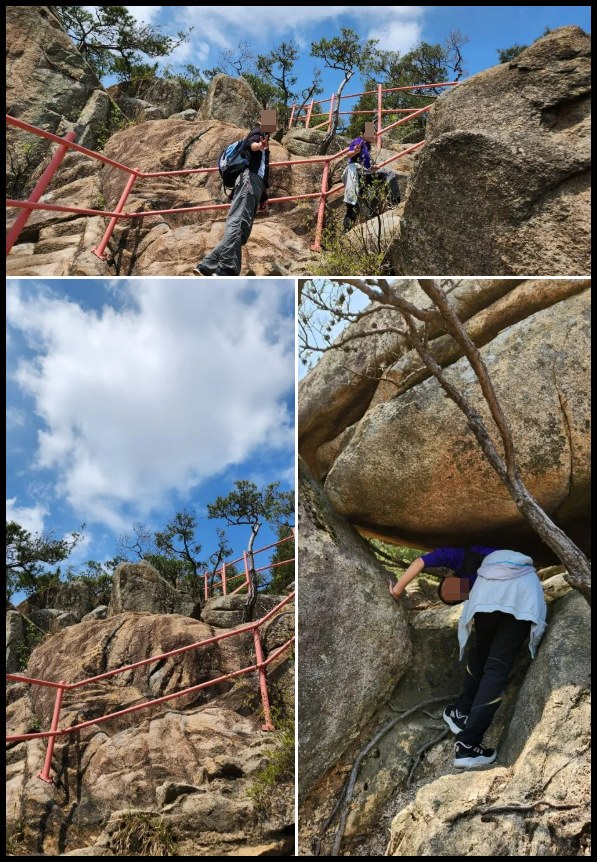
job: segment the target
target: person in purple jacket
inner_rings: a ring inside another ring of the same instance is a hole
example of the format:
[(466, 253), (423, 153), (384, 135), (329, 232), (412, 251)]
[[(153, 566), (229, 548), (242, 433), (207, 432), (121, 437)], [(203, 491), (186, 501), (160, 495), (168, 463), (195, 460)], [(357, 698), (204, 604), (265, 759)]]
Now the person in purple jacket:
[(387, 187), (386, 195), (388, 201), (392, 206), (400, 203), (401, 198), (398, 178), (395, 172), (388, 168), (377, 168), (372, 159), (370, 143), (362, 134), (351, 141), (347, 157), (348, 163), (343, 174), (343, 181), (345, 188), (343, 201), (346, 205), (346, 212), (344, 217), (343, 226), (344, 231), (348, 230), (357, 222), (359, 207), (359, 196), (362, 192), (362, 187), (368, 185), (376, 175)]
[[(516, 657), (529, 634), (531, 623), (528, 619), (520, 619), (510, 613), (497, 610), (490, 613), (477, 613), (474, 617), (474, 636), (467, 658), (465, 678), (462, 692), (455, 704), (447, 706), (443, 714), (444, 720), (456, 736), (454, 766), (458, 768), (474, 768), (494, 762), (497, 755), (496, 750), (483, 745), (481, 740), (501, 702), (504, 688)], [(423, 555), (412, 562), (402, 576), (395, 582), (390, 581), (389, 588), (391, 598), (398, 599), (408, 584), (428, 567), (443, 567), (451, 569), (457, 577), (468, 580), (471, 590), (477, 579), (477, 570), (485, 559), (499, 550), (492, 547), (476, 545), (469, 547), (442, 547)]]

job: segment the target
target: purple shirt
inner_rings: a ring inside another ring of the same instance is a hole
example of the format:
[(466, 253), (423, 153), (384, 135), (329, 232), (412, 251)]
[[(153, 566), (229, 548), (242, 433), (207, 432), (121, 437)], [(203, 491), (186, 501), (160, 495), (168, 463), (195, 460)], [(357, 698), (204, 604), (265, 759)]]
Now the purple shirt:
[[(494, 547), (478, 546), (470, 546), (470, 548), (459, 547), (455, 548), (451, 547), (442, 547), (420, 556), (425, 564), (425, 568), (432, 567), (444, 567), (452, 569), (457, 576), (465, 576), (466, 572), (460, 572), (464, 564), (465, 557), (467, 550), (471, 550), (476, 553), (485, 557), (499, 549)], [(476, 578), (476, 574), (469, 577), (472, 586)]]
[[(350, 143), (348, 157), (350, 162), (360, 162), (366, 170), (369, 170), (371, 166), (370, 151), (370, 144), (362, 137), (357, 137)], [(354, 154), (353, 151), (359, 143), (362, 145), (359, 153)]]

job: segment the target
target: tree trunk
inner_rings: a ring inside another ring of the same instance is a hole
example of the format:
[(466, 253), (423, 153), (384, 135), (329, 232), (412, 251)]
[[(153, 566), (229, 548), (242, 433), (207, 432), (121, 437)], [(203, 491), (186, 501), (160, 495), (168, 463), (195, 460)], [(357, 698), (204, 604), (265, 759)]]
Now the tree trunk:
[(253, 552), (254, 542), (261, 526), (261, 523), (252, 525), (251, 535), (247, 549), (247, 553), (249, 572), (249, 588), (243, 614), (243, 622), (247, 623), (252, 621), (255, 606), (257, 598), (258, 586), (257, 574), (255, 570)]
[(345, 86), (351, 78), (354, 72), (350, 71), (346, 73), (344, 78), (340, 85), (336, 94), (335, 104), (332, 123), (320, 147), (319, 154), (324, 156), (327, 152), (331, 143), (335, 137), (339, 120), (340, 102), (342, 92)]
[(588, 560), (580, 548), (555, 524), (528, 490), (520, 475), (514, 452), (513, 440), (507, 419), (501, 407), (487, 369), (478, 349), (471, 340), (464, 326), (455, 313), (443, 291), (430, 279), (419, 279), (420, 285), (439, 310), (451, 335), (461, 346), (480, 384), (485, 400), (489, 407), (503, 444), (505, 459), (500, 456), (480, 416), (448, 382), (430, 352), (421, 342), (412, 319), (405, 316), (413, 344), (422, 359), (451, 399), (456, 403), (465, 415), (487, 459), (500, 478), (513, 499), (518, 509), (532, 528), (553, 551), (567, 570), (566, 581), (583, 595), (590, 606), (591, 602), (591, 568)]

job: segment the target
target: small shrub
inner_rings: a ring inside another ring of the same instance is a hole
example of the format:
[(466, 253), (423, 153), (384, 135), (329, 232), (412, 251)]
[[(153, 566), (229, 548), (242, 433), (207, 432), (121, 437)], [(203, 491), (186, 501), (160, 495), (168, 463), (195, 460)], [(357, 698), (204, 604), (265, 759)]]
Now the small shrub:
[(255, 804), (259, 813), (264, 813), (268, 811), (274, 790), (279, 784), (294, 783), (295, 774), (295, 727), (293, 718), (274, 719), (277, 726), (274, 736), (276, 747), (273, 749), (267, 765), (257, 773), (253, 782), (248, 790), (248, 794)]
[(111, 848), (116, 856), (176, 856), (178, 848), (173, 835), (172, 826), (164, 821), (162, 817), (151, 812), (132, 811), (123, 813), (117, 820), (112, 821)]
[(24, 852), (26, 848), (26, 832), (24, 819), (21, 818), (13, 822), (7, 824), (6, 833), (6, 855), (11, 856), (26, 855)]
[(326, 275), (338, 273), (344, 275), (362, 275), (366, 273), (371, 276), (388, 275), (392, 273), (389, 257), (389, 253), (394, 237), (384, 226), (382, 214), (392, 207), (387, 191), (382, 184), (373, 180), (370, 184), (363, 187), (359, 197), (358, 218), (350, 232), (350, 236), (346, 235), (343, 225), (343, 207), (328, 218), (322, 241), (323, 251), (320, 262), (313, 267), (313, 275)]
[(31, 653), (36, 646), (46, 637), (46, 633), (41, 630), (36, 626), (27, 618), (23, 617), (25, 628), (25, 637), (23, 642), (19, 643), (16, 649), (17, 657), (19, 661), (19, 669), (24, 670), (27, 666)]

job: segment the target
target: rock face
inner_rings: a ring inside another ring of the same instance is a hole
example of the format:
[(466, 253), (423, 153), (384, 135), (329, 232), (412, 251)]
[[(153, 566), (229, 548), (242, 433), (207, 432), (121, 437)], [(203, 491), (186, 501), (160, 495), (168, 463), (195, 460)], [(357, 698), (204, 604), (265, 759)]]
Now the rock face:
[(41, 631), (53, 633), (61, 629), (75, 624), (79, 622), (81, 618), (70, 612), (61, 611), (56, 608), (39, 608), (37, 609), (32, 609), (29, 614), (29, 618)]
[(17, 673), (21, 668), (21, 651), (25, 644), (25, 635), (24, 622), (21, 614), (14, 610), (9, 610), (6, 615), (6, 673)]
[(509, 62), (481, 72), (439, 98), (430, 113), (425, 142), (409, 187), (400, 237), (401, 272), (443, 275), (447, 273), (500, 275), (530, 273), (538, 275), (587, 275), (590, 271), (589, 237), (590, 157), (590, 37), (579, 28), (571, 26), (553, 30)]
[(180, 614), (198, 619), (200, 614), (200, 603), (187, 594), (176, 589), (161, 576), (154, 567), (145, 562), (135, 564), (131, 563), (121, 563), (115, 571), (110, 606), (110, 615), (116, 615), (128, 611), (146, 612), (157, 614)]
[[(159, 78), (143, 78), (121, 82), (108, 87), (107, 92), (128, 119), (133, 120), (164, 119), (175, 113), (181, 112), (185, 107), (185, 98), (181, 84), (175, 80)], [(147, 112), (148, 108), (153, 109), (150, 116)]]
[[(45, 757), (45, 744), (37, 739), (8, 746), (7, 816), (9, 832), (24, 819), (23, 850), (44, 855), (134, 855), (134, 845), (127, 844), (125, 824), (138, 822), (135, 833), (175, 842), (181, 855), (240, 855), (268, 841), (272, 855), (290, 855), (293, 842), (294, 796), (292, 782), (280, 783), (271, 788), (280, 802), (265, 813), (251, 788), (262, 787), (260, 773), (280, 744), (276, 735), (260, 731), (259, 685), (255, 673), (220, 683), (137, 713), (127, 714), (58, 739), (52, 765), (55, 784), (45, 784), (36, 777)], [(74, 682), (212, 637), (215, 629), (202, 622), (176, 615), (125, 613), (109, 619), (79, 623), (48, 638), (33, 651), (26, 672), (34, 677)], [(252, 637), (241, 634), (65, 693), (59, 726), (65, 727), (197, 685), (252, 664)], [(15, 684), (9, 685), (7, 723), (12, 733), (36, 732), (49, 726), (55, 697), (51, 689)], [(270, 694), (275, 698), (276, 679), (282, 669), (292, 677), (291, 661), (287, 659), (270, 667)], [(167, 856), (166, 845), (157, 844)]]
[(470, 848), (482, 848), (486, 856), (587, 856), (590, 831), (588, 806), (590, 797), (589, 740), (590, 657), (589, 640), (590, 612), (585, 600), (575, 592), (555, 602), (553, 616), (535, 661), (531, 664), (498, 747), (499, 755), (496, 764), (482, 771), (445, 775), (424, 785), (418, 792), (414, 801), (393, 820), (387, 856), (470, 856)]
[[(6, 24), (9, 37), (7, 47), (7, 113), (45, 130), (60, 135), (72, 130), (78, 133), (77, 142), (89, 147), (95, 147), (100, 129), (105, 129), (110, 101), (103, 87), (93, 71), (75, 48), (59, 22), (52, 7), (10, 6), (6, 8)], [(46, 163), (54, 147), (50, 142), (9, 127), (7, 149), (7, 178), (11, 197), (19, 198), (29, 193), (41, 169)]]
[[(201, 613), (201, 617), (204, 622), (224, 628), (233, 628), (242, 624), (243, 613), (246, 601), (246, 595), (229, 595), (225, 596), (219, 596), (208, 599)], [(275, 607), (282, 600), (282, 596), (264, 595), (258, 595), (253, 618), (259, 619)]]
[(387, 572), (377, 562), (363, 541), (344, 519), (335, 515), (318, 486), (301, 463), (299, 477), (299, 526), (301, 539), (299, 549), (299, 630), (300, 650), (299, 685), (299, 796), (305, 797), (316, 782), (340, 757), (387, 695), (407, 666), (412, 653), (404, 613), (393, 604), (387, 589)]
[[(484, 539), (510, 548), (516, 542), (541, 556), (541, 548), (482, 455), (464, 417), (398, 338), (376, 335), (361, 341), (351, 366), (357, 371), (390, 366), (376, 389), (375, 380), (357, 378), (352, 387), (350, 372), (334, 375), (334, 365), (346, 363), (330, 354), (301, 382), (299, 404), (300, 449), (325, 481), (325, 488), (335, 509), (364, 530), (417, 548)], [(590, 295), (587, 283), (571, 282), (486, 284), (463, 281), (450, 295), (481, 350), (511, 426), (523, 478), (543, 506), (579, 543), (588, 547), (588, 367)], [(447, 375), (471, 399), (485, 418), (489, 416), (469, 367), (447, 339), (430, 332), (430, 346)], [(389, 311), (383, 308), (379, 320), (388, 320)]]
[[(182, 94), (176, 81), (152, 79), (120, 83), (106, 92), (85, 64), (48, 7), (9, 7), (9, 106), (13, 114), (61, 134), (77, 125), (80, 142), (127, 166), (152, 173), (209, 167), (212, 173), (137, 179), (124, 209), (129, 213), (215, 205), (219, 208), (191, 213), (171, 213), (119, 220), (103, 260), (94, 255), (108, 225), (105, 217), (80, 216), (75, 213), (34, 211), (7, 259), (7, 273), (12, 276), (192, 275), (197, 262), (222, 239), (228, 206), (216, 168), (221, 151), (230, 143), (244, 136), (260, 114), (260, 105), (245, 79), (220, 75), (214, 78), (200, 112), (182, 111)], [(315, 231), (318, 200), (309, 198), (272, 205), (258, 214), (249, 239), (242, 252), (242, 275), (292, 275), (313, 273), (317, 257), (310, 250)], [(117, 168), (104, 166), (78, 153), (68, 153), (41, 201), (53, 205), (76, 206), (112, 213), (124, 191), (127, 175)], [(316, 194), (321, 188), (322, 164), (271, 168), (269, 198)], [(44, 142), (31, 148), (27, 135), (23, 152), (9, 149), (9, 179), (13, 177), (13, 198), (25, 196), (51, 153)], [(293, 152), (318, 149), (322, 134), (316, 130), (306, 130), (311, 142), (302, 140), (303, 131), (296, 130), (287, 137)], [(271, 162), (289, 160), (291, 152), (272, 138)], [(30, 94), (31, 111), (23, 101), (23, 94)], [(12, 209), (7, 215), (10, 225), (18, 213)], [(332, 202), (332, 208), (342, 203), (337, 196)], [(46, 45), (52, 56), (46, 60)], [(15, 133), (18, 147), (21, 133)]]
[(218, 74), (212, 80), (200, 109), (200, 118), (206, 120), (215, 119), (244, 129), (244, 135), (248, 132), (260, 118), (261, 106), (248, 83), (242, 78), (234, 78), (224, 74)]
[(89, 583), (82, 580), (75, 580), (69, 583), (62, 584), (55, 598), (52, 602), (52, 606), (60, 610), (71, 613), (80, 620), (87, 614), (99, 605), (96, 589)]
[[(104, 620), (92, 621), (74, 625), (45, 641), (33, 651), (27, 667), (32, 676), (56, 681), (63, 679), (71, 683), (129, 664), (210, 638), (214, 633), (212, 628), (204, 623), (174, 614), (167, 615), (124, 613)], [(114, 705), (125, 701), (130, 704), (146, 698), (156, 698), (206, 681), (229, 671), (232, 660), (231, 646), (225, 640), (222, 645), (214, 644), (138, 668), (98, 684), (91, 700), (86, 687), (65, 693), (63, 711), (78, 714), (81, 719), (109, 713)], [(32, 699), (37, 714), (45, 725), (51, 717), (55, 692), (46, 688), (33, 688)], [(185, 697), (188, 704), (204, 703), (214, 695), (201, 690)], [(231, 684), (224, 684), (219, 693), (227, 691)]]
[[(139, 179), (125, 205), (128, 212), (161, 210), (215, 204), (222, 205), (222, 209), (190, 213), (174, 213), (122, 221), (115, 230), (108, 248), (109, 263), (99, 260), (91, 251), (99, 244), (106, 226), (104, 219), (76, 217), (71, 214), (35, 212), (7, 260), (8, 274), (49, 274), (192, 275), (196, 263), (219, 242), (223, 234), (228, 204), (217, 171), (206, 174)], [(181, 119), (147, 121), (112, 134), (104, 149), (106, 155), (119, 162), (148, 172), (171, 171), (202, 167), (214, 169), (223, 148), (246, 133), (243, 129), (213, 120), (191, 122)], [(258, 213), (248, 242), (242, 249), (242, 270), (244, 274), (280, 275), (310, 270), (312, 255), (309, 248), (314, 228), (314, 204), (300, 201), (272, 206), (268, 212)], [(78, 205), (112, 211), (122, 195), (126, 178), (121, 170), (111, 167), (102, 168), (85, 158), (66, 157), (56, 180), (61, 183), (43, 197), (51, 204)], [(321, 167), (272, 168), (270, 197), (316, 191), (321, 181)], [(286, 161), (289, 154), (276, 141), (271, 142), (272, 161)]]

